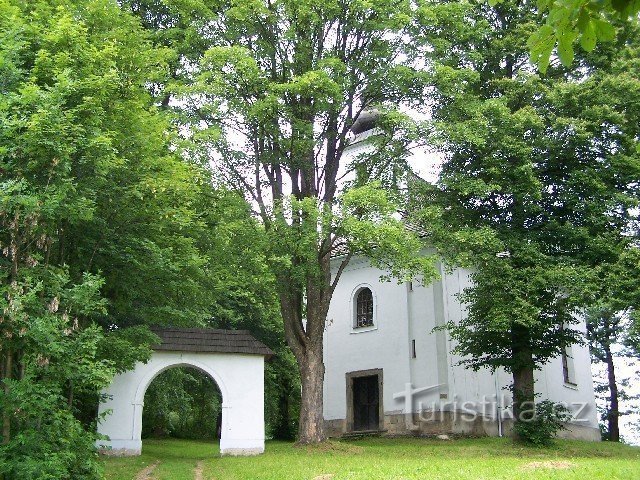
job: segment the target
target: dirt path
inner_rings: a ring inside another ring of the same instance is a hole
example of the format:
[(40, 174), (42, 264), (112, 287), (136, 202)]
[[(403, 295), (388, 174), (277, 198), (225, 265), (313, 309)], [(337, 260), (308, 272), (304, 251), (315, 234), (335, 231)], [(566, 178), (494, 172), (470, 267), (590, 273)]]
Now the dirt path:
[(196, 465), (195, 469), (194, 470), (194, 480), (203, 480), (203, 467), (204, 469), (203, 461), (199, 461)]
[(151, 480), (153, 479), (152, 474), (153, 472), (160, 462), (158, 461), (157, 461), (152, 464), (139, 471), (135, 478), (135, 480)]

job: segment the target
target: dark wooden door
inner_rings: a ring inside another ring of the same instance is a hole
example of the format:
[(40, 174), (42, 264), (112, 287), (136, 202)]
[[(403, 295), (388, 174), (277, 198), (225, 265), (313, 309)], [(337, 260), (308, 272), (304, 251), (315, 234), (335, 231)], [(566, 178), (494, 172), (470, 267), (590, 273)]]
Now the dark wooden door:
[(379, 395), (378, 375), (358, 377), (353, 378), (353, 394), (354, 430), (358, 431), (369, 430), (378, 430), (379, 426), (379, 406), (380, 402)]

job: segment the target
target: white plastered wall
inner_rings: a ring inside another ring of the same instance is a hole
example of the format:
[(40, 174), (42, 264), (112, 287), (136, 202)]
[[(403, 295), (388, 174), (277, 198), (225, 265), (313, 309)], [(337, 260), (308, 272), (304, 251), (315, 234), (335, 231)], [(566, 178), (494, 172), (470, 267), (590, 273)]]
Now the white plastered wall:
[(97, 441), (99, 448), (107, 453), (118, 455), (139, 455), (141, 451), (142, 412), (145, 392), (154, 378), (166, 369), (181, 366), (195, 367), (207, 374), (215, 381), (222, 395), (222, 421), (220, 449), (222, 455), (248, 455), (264, 453), (264, 357), (259, 355), (251, 355), (232, 353), (204, 353), (155, 351), (147, 364), (138, 363), (134, 369), (116, 376), (111, 385), (105, 392), (110, 399), (100, 405), (100, 413), (111, 411), (99, 425), (98, 430), (100, 434), (106, 435), (110, 439)]
[[(470, 284), (469, 272), (460, 268), (450, 272), (442, 271), (442, 279), (426, 286), (414, 281), (411, 285), (380, 281), (379, 277), (384, 273), (362, 258), (354, 258), (343, 272), (331, 302), (325, 339), (324, 358), (326, 371), (324, 386), (324, 415), (326, 420), (346, 419), (346, 373), (359, 370), (382, 369), (384, 381), (382, 402), (386, 414), (403, 413), (404, 400), (394, 398), (394, 394), (402, 393), (408, 383), (417, 388), (441, 385), (438, 389), (430, 389), (414, 398), (413, 411), (434, 407), (446, 410), (459, 408), (467, 402), (480, 403), (493, 400), (493, 406), (487, 406), (487, 415), (496, 415), (499, 408), (504, 418), (509, 418), (510, 395), (506, 388), (511, 382), (511, 376), (503, 371), (493, 374), (487, 368), (476, 372), (457, 363), (462, 359), (450, 352), (455, 345), (444, 331), (439, 334), (432, 329), (447, 321), (459, 322), (466, 312), (456, 295)], [(599, 439), (590, 361), (587, 347), (574, 344), (572, 351), (576, 380), (576, 386), (563, 383), (562, 366), (559, 358), (553, 359), (536, 372), (536, 388), (541, 398), (569, 404), (575, 412), (580, 411), (574, 426), (587, 428), (580, 438)], [(371, 288), (374, 298), (374, 328), (353, 329), (353, 293), (363, 285)], [(412, 340), (416, 344), (416, 358), (412, 358)], [(584, 323), (576, 327), (584, 330)], [(334, 274), (338, 262), (334, 261)]]

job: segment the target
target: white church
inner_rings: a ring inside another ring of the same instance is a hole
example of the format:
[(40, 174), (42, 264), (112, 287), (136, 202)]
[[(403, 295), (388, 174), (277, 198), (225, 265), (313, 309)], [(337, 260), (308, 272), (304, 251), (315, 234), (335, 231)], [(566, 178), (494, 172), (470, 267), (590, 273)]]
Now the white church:
[[(511, 426), (511, 397), (507, 388), (512, 382), (508, 372), (474, 371), (457, 364), (462, 359), (451, 353), (454, 346), (446, 331), (433, 329), (450, 321), (459, 321), (465, 313), (456, 295), (470, 285), (470, 272), (462, 269), (448, 273), (439, 265), (441, 279), (427, 286), (414, 282), (400, 284), (379, 280), (386, 273), (372, 266), (366, 258), (353, 258), (342, 274), (332, 299), (328, 315), (324, 348), (325, 377), (324, 388), (324, 415), (328, 434), (334, 437), (371, 431), (389, 435), (420, 434), (507, 435)], [(565, 404), (574, 414), (574, 418), (560, 436), (593, 440), (600, 440), (589, 351), (587, 346), (575, 345), (536, 372), (535, 387), (539, 400), (547, 399)], [(352, 129), (355, 136), (349, 148), (352, 156), (368, 150), (367, 139), (376, 134), (374, 114), (365, 113)], [(341, 261), (340, 257), (332, 259), (334, 274)], [(585, 332), (586, 326), (582, 323), (574, 327)]]

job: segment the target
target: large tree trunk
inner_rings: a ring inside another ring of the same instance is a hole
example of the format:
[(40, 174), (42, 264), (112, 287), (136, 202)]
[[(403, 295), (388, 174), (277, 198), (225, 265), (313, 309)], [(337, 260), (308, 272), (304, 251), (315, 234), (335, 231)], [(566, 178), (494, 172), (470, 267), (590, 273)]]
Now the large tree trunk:
[(299, 425), (299, 436), (298, 441), (303, 444), (320, 442), (325, 440), (323, 409), (323, 391), (324, 371), (322, 340), (319, 344), (307, 349), (306, 357), (303, 361), (299, 362), (302, 389)]
[(303, 300), (301, 295), (292, 293), (279, 295), (284, 323), (286, 340), (296, 359), (300, 374), (302, 388), (299, 423), (298, 442), (304, 444), (322, 442), (325, 438), (324, 434), (323, 405), (323, 382), (324, 378), (323, 347), (324, 327), (326, 311), (323, 318), (320, 308), (314, 308), (309, 293), (307, 297), (307, 312), (306, 325), (303, 325), (301, 305)]
[[(301, 399), (298, 442), (304, 444), (321, 442), (325, 440), (323, 409), (323, 386), (325, 370), (323, 360), (323, 344), (326, 319), (330, 298), (328, 284), (322, 284), (316, 279), (312, 279), (307, 282), (306, 295), (306, 324), (303, 348), (294, 349), (300, 371), (302, 391)], [(328, 261), (322, 263), (321, 267), (326, 268), (327, 278), (329, 271)]]
[(605, 360), (607, 367), (608, 384), (610, 395), (609, 409), (607, 413), (608, 431), (610, 441), (620, 442), (619, 427), (619, 396), (615, 373), (613, 358), (609, 345), (605, 345)]
[(514, 366), (512, 371), (513, 381), (513, 412), (515, 421), (527, 421), (531, 419), (535, 411), (534, 365), (532, 350), (530, 346), (530, 338), (528, 329), (520, 325), (514, 325), (512, 332), (512, 353), (514, 361)]
[(513, 393), (514, 397), (513, 404), (514, 419), (526, 421), (532, 418), (535, 407), (534, 374), (534, 367), (524, 367), (513, 371)]
[[(323, 385), (324, 379), (323, 344), (327, 313), (332, 294), (342, 271), (349, 261), (350, 255), (343, 261), (332, 283), (331, 280), (330, 259), (328, 254), (319, 260), (321, 277), (309, 276), (304, 294), (288, 284), (285, 279), (280, 279), (280, 284), (285, 287), (280, 294), (280, 304), (284, 323), (286, 340), (296, 358), (300, 373), (302, 386), (298, 442), (304, 444), (321, 442), (326, 439), (324, 426), (323, 407)], [(305, 311), (306, 317), (303, 322), (303, 310)], [(302, 309), (305, 303), (306, 309)]]
[[(304, 444), (321, 442), (325, 440), (323, 410), (323, 388), (324, 374), (323, 351), (323, 335), (304, 335), (303, 339), (296, 338), (292, 332), (291, 319), (284, 317), (285, 331), (288, 343), (295, 355), (300, 374), (302, 391), (301, 398), (299, 423), (298, 442)], [(307, 317), (307, 325), (320, 319), (311, 320)]]

